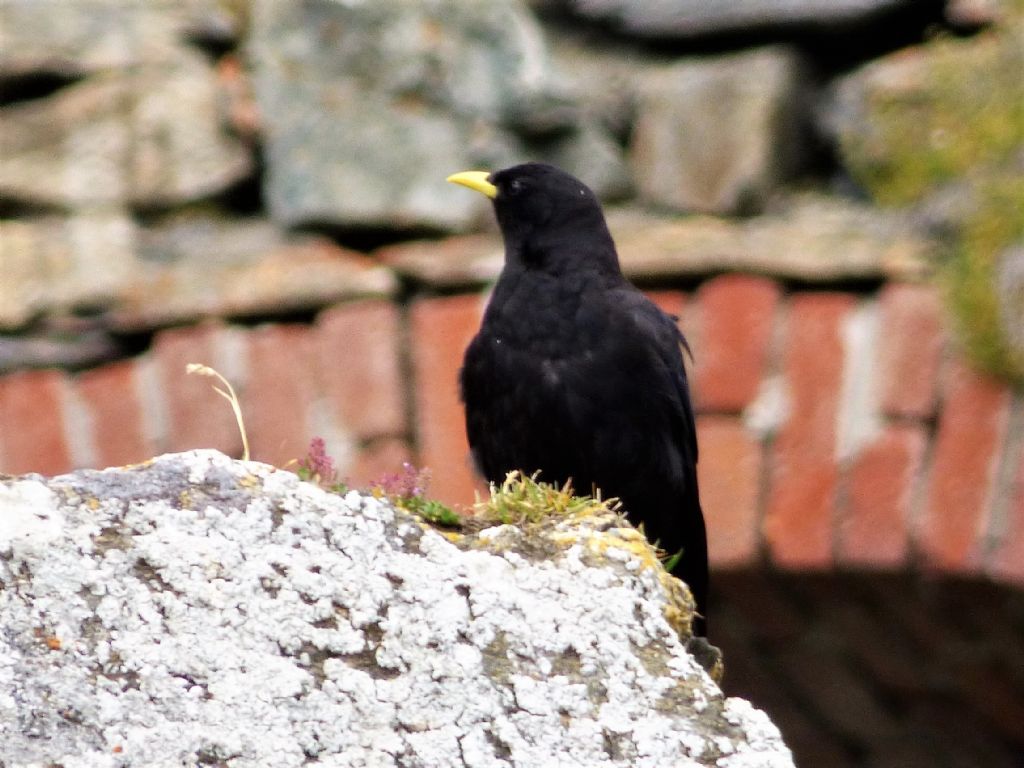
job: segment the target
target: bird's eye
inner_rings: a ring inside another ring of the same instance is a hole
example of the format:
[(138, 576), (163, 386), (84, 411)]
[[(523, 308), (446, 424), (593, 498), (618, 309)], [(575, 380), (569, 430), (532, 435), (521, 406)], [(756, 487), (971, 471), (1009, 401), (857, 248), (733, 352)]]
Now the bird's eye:
[(526, 185), (521, 179), (513, 179), (509, 184), (508, 189), (509, 193), (513, 195), (518, 194), (524, 190)]

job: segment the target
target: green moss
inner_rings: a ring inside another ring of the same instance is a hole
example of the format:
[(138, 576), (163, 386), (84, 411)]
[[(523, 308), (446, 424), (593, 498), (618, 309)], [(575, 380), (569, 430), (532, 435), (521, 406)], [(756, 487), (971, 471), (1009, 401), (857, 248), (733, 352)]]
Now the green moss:
[(1024, 356), (1007, 342), (1000, 322), (998, 301), (995, 289), (996, 260), (1003, 251), (1015, 243), (1024, 242), (1024, 177), (1014, 174), (987, 179), (977, 190), (981, 202), (976, 213), (966, 221), (958, 239), (951, 245), (953, 256), (943, 274), (945, 292), (957, 322), (957, 326), (969, 354), (980, 367), (995, 374), (1024, 384)]
[(566, 517), (618, 511), (619, 505), (617, 499), (604, 500), (587, 496), (575, 496), (570, 485), (558, 486), (538, 481), (537, 476), (529, 477), (519, 472), (510, 472), (501, 485), (491, 484), (489, 498), (474, 505), (477, 517), (491, 524), (509, 524), (522, 525), (541, 522), (551, 517)]
[(413, 513), (432, 525), (437, 526), (456, 529), (462, 527), (462, 518), (448, 507), (436, 500), (427, 499), (421, 496), (415, 496), (394, 500), (394, 503), (401, 508)]
[[(945, 244), (948, 261), (940, 271), (948, 303), (969, 356), (986, 371), (1018, 381), (1024, 380), (1024, 361), (1019, 350), (1015, 352), (1001, 327), (996, 286), (996, 258), (1013, 244), (1024, 242), (1024, 185), (1020, 171), (1024, 139), (1024, 0), (1006, 3), (1004, 24), (969, 39), (939, 38), (911, 51), (897, 53), (865, 68), (852, 84), (863, 119), (847, 122), (840, 133), (841, 150), (848, 169), (878, 203), (903, 207), (921, 202), (942, 189), (949, 195), (956, 229)], [(964, 191), (960, 197), (952, 198), (951, 188)]]
[(842, 137), (844, 154), (855, 177), (880, 203), (894, 205), (913, 203), (930, 191), (979, 167), (1001, 167), (1019, 150), (1024, 136), (1024, 99), (1021, 95), (1021, 78), (1024, 71), (1024, 48), (1019, 41), (1023, 26), (1016, 24), (967, 40), (943, 39), (929, 43), (926, 50), (883, 62), (867, 95), (868, 130), (859, 133), (849, 132)]

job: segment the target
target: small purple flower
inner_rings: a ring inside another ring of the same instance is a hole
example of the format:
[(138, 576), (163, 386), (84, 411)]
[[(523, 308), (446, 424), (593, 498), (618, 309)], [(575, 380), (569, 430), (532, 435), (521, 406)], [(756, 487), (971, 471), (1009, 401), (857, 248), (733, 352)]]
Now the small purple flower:
[(327, 454), (324, 440), (320, 437), (314, 437), (311, 441), (307, 451), (307, 455), (300, 465), (313, 477), (317, 477), (324, 481), (332, 481), (335, 477), (336, 472), (334, 466), (333, 459)]
[(409, 462), (403, 462), (401, 471), (397, 473), (390, 473), (385, 475), (374, 484), (385, 496), (408, 499), (425, 495), (430, 478), (430, 471), (426, 469), (418, 469)]

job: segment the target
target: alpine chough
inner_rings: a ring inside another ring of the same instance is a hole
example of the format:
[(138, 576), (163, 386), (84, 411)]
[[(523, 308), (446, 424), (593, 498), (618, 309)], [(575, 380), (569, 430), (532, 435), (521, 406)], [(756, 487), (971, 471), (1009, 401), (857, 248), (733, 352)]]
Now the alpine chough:
[(699, 615), (694, 622), (694, 633), (704, 636), (708, 583), (706, 535), (697, 482), (698, 449), (683, 353), (688, 346), (675, 321), (623, 277), (615, 246), (596, 195), (578, 179), (551, 165), (528, 163), (492, 173), (471, 171), (453, 174), (447, 180), (482, 193), (491, 199), (505, 246), (505, 263), (484, 315), (480, 330), (467, 348), (460, 377), (468, 440), (475, 462), (486, 480), (500, 484), (509, 471), (540, 472), (540, 480), (560, 484), (570, 481), (578, 492), (619, 498), (627, 517), (669, 554), (682, 552), (673, 571), (692, 589)]

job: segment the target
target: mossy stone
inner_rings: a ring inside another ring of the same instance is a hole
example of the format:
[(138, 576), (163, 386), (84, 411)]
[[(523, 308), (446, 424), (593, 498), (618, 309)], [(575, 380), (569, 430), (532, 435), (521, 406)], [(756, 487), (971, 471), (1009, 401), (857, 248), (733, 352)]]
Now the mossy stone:
[(925, 210), (930, 202), (944, 196), (947, 207), (945, 262), (940, 273), (948, 302), (969, 355), (982, 369), (1024, 383), (1024, 352), (1014, 328), (1007, 325), (1024, 314), (1020, 292), (998, 290), (998, 273), (1001, 256), (1024, 240), (1024, 0), (1007, 3), (1003, 24), (970, 39), (937, 38), (924, 45), (886, 57), (849, 76), (839, 85), (830, 120), (844, 164), (851, 175), (877, 203), (890, 206), (916, 206)]

